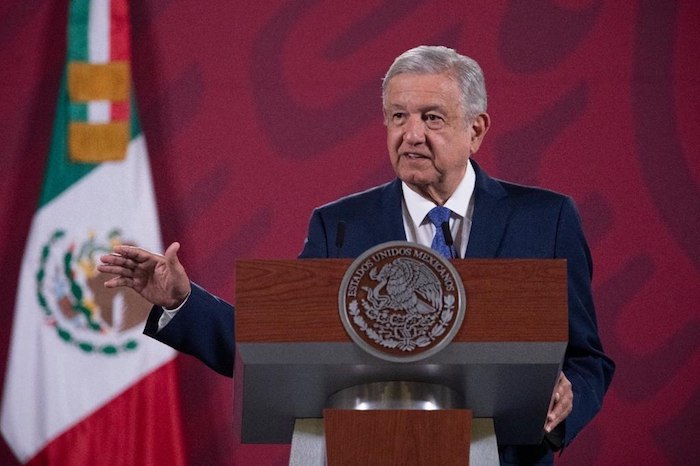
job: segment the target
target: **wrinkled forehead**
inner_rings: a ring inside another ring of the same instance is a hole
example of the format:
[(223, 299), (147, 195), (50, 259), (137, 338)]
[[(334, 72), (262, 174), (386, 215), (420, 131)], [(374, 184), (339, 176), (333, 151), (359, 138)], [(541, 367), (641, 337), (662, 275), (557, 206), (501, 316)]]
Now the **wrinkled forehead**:
[(461, 100), (461, 93), (455, 78), (447, 73), (431, 74), (402, 73), (395, 76), (388, 82), (383, 101), (385, 110), (391, 107), (430, 106), (453, 107), (459, 105)]

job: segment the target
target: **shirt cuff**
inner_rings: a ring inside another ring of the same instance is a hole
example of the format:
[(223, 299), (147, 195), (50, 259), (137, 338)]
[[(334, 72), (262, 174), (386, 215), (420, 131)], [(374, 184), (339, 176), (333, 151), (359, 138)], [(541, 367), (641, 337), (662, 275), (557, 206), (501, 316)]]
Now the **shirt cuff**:
[(162, 330), (175, 316), (180, 309), (186, 304), (191, 293), (191, 291), (183, 301), (180, 305), (175, 308), (171, 309), (167, 309), (163, 307), (163, 312), (160, 317), (158, 321), (158, 331)]

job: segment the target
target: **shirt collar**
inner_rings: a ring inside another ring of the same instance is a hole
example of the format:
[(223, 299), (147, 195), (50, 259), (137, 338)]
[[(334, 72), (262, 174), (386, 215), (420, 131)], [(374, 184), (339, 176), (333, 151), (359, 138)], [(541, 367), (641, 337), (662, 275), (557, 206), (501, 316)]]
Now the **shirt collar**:
[[(469, 160), (465, 174), (455, 191), (444, 205), (452, 211), (452, 214), (457, 216), (461, 219), (468, 218), (468, 212), (470, 201), (474, 191), (476, 178), (474, 168)], [(426, 221), (426, 217), (429, 211), (437, 205), (434, 202), (425, 198), (413, 190), (404, 182), (402, 182), (402, 189), (404, 201), (414, 227), (417, 228)]]

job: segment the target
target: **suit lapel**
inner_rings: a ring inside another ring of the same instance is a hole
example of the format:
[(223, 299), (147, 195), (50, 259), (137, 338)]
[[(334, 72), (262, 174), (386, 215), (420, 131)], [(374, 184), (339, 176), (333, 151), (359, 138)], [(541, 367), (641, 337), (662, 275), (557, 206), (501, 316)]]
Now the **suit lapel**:
[(476, 175), (474, 209), (471, 228), (465, 258), (492, 258), (497, 256), (506, 225), (511, 213), (511, 204), (507, 199), (507, 193), (498, 181), (491, 178), (472, 160)]
[[(507, 197), (507, 193), (498, 181), (492, 178), (472, 160), (476, 175), (475, 196), (474, 210), (471, 229), (465, 258), (490, 258), (497, 257), (502, 239), (512, 207)], [(380, 214), (378, 220), (374, 245), (390, 241), (406, 241), (406, 234), (404, 229), (402, 211), (402, 189), (401, 182), (398, 178), (385, 186), (381, 199)]]
[(385, 186), (383, 194), (381, 198), (381, 210), (378, 222), (377, 235), (375, 244), (391, 241), (406, 241), (406, 234), (404, 228), (402, 209), (402, 187), (401, 182), (398, 178)]

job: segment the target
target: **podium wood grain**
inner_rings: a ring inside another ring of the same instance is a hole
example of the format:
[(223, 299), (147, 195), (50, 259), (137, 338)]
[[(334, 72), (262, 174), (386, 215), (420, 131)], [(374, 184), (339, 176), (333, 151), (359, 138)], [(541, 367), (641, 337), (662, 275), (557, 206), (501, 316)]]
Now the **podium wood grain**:
[[(237, 262), (237, 289), (236, 338), (238, 342), (351, 342), (339, 319), (337, 295), (343, 276), (353, 260), (347, 259), (307, 259), (303, 260), (251, 260)], [(465, 320), (454, 342), (562, 341), (568, 338), (566, 271), (566, 260), (495, 259), (483, 260), (452, 260), (463, 281), (467, 297), (467, 308)]]
[(467, 410), (372, 410), (368, 411), (325, 409), (324, 414), (324, 423), (328, 466), (349, 466), (353, 465), (374, 466), (430, 466), (434, 465), (449, 466), (464, 466), (469, 464), (469, 449), (471, 422), (471, 411)]

